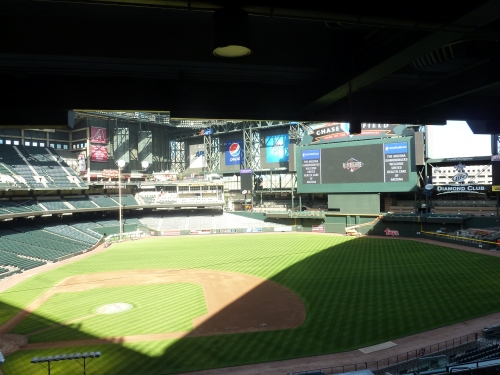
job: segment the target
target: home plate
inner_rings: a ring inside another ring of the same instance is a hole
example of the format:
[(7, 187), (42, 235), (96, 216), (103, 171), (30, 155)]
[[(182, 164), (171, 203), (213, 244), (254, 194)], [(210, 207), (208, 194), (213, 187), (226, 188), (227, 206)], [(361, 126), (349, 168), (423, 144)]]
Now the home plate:
[(364, 348), (359, 349), (362, 353), (367, 354), (373, 352), (382, 350), (387, 349), (398, 345), (393, 342), (389, 341), (390, 342), (387, 342), (371, 346)]

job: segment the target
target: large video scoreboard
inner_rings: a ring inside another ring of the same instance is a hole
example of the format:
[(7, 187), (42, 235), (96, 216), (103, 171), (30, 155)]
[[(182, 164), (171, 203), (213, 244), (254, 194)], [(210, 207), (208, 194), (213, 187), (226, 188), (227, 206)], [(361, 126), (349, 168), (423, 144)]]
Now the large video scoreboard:
[(413, 145), (411, 137), (402, 137), (394, 139), (383, 139), (335, 144), (330, 145), (302, 147), (297, 153), (298, 171), (298, 192), (380, 192), (411, 191), (416, 189), (416, 183), (417, 179), (412, 152)]

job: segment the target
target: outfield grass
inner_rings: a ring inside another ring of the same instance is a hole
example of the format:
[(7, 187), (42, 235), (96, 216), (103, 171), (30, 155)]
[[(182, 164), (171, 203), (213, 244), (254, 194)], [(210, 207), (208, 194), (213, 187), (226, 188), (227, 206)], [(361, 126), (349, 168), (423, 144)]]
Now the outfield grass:
[[(0, 316), (2, 323), (16, 312), (12, 307), (22, 308), (65, 277), (81, 274), (133, 269), (194, 268), (239, 272), (270, 279), (291, 289), (303, 300), (307, 310), (306, 322), (296, 329), (148, 342), (46, 351), (52, 354), (89, 350), (102, 350), (103, 357), (93, 362), (87, 374), (160, 374), (292, 358), (350, 350), (500, 311), (500, 279), (496, 276), (500, 271), (500, 259), (411, 241), (364, 238), (358, 239), (294, 233), (286, 234), (233, 235), (212, 237), (154, 238), (115, 245), (107, 251), (31, 278), (2, 294), (0, 300), (5, 307)], [(170, 329), (157, 317), (145, 315), (136, 325), (126, 317), (132, 317), (132, 310), (106, 324), (93, 324), (82, 328), (83, 334), (74, 327), (49, 330), (37, 337), (36, 341), (54, 341), (80, 335), (108, 336), (110, 332), (124, 332), (129, 329), (136, 333), (141, 330)], [(34, 316), (25, 320), (12, 332), (27, 332), (86, 313), (101, 304), (89, 294), (89, 304), (73, 305), (73, 299), (61, 296), (62, 300), (42, 306)], [(44, 355), (43, 351), (20, 352), (8, 357), (3, 369), (5, 375), (44, 372), (28, 362), (33, 355)], [(136, 294), (144, 304), (158, 304), (165, 300), (164, 294), (153, 291)], [(200, 312), (201, 307), (195, 291), (191, 303), (180, 315), (188, 318)], [(52, 371), (52, 375), (63, 374), (66, 365), (62, 363)], [(117, 289), (111, 302), (129, 302), (113, 298), (123, 296)], [(151, 328), (140, 324), (153, 318)], [(187, 324), (184, 319), (179, 325)]]

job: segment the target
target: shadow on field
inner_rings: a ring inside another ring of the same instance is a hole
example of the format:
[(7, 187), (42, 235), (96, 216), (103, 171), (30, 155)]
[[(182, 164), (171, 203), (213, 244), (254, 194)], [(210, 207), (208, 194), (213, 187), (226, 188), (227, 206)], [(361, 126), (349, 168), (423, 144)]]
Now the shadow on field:
[[(183, 372), (312, 355), (314, 351), (304, 351), (304, 347), (294, 339), (297, 329), (301, 329), (314, 314), (328, 306), (328, 301), (314, 301), (314, 292), (328, 287), (332, 265), (327, 254), (330, 249), (306, 253), (307, 258), (283, 270), (268, 280), (262, 279), (262, 283), (215, 313), (206, 320), (197, 325), (194, 330), (183, 335), (168, 346), (161, 356), (149, 356), (130, 349), (122, 345), (106, 345), (120, 343), (112, 340), (101, 339), (79, 330), (77, 323), (62, 328), (68, 343), (30, 343), (19, 351), (7, 357), (7, 361), (0, 369), (7, 375), (19, 375), (29, 373), (34, 375), (48, 373), (39, 365), (31, 364), (30, 359), (36, 356), (87, 352), (99, 350), (103, 355), (88, 366), (87, 374), (161, 375)], [(71, 373), (79, 374), (79, 366), (73, 361), (62, 361), (51, 371), (52, 375)], [(33, 313), (38, 326), (57, 326), (56, 322)], [(213, 264), (203, 264), (204, 269), (223, 269), (227, 267), (227, 261)], [(294, 254), (287, 254), (278, 256), (263, 256), (261, 262), (280, 262), (280, 258)], [(0, 311), (9, 311), (7, 315), (12, 316), (15, 308), (0, 304)], [(30, 333), (19, 329), (21, 322), (7, 332), (0, 333)], [(160, 340), (147, 342), (153, 346), (162, 344)], [(72, 346), (76, 337), (80, 340), (78, 347)], [(341, 244), (336, 247), (337, 252), (343, 248)], [(254, 257), (247, 260), (255, 263)], [(308, 304), (309, 312), (303, 306)], [(217, 293), (226, 293), (223, 289)], [(42, 349), (48, 346), (52, 349)], [(318, 349), (322, 349), (320, 342)]]
[[(205, 260), (201, 268), (209, 270), (260, 269), (269, 264), (279, 270), (279, 265), (298, 260), (261, 283), (239, 298), (227, 304), (204, 320), (197, 322), (194, 330), (168, 342), (163, 339), (120, 345), (102, 345), (103, 341), (94, 337), (82, 337), (85, 347), (48, 350), (32, 350), (24, 358), (21, 351), (7, 358), (5, 375), (31, 374), (44, 374), (43, 369), (33, 372), (29, 359), (33, 356), (81, 351), (100, 350), (104, 355), (89, 367), (87, 374), (132, 375), (161, 375), (310, 356), (348, 350), (371, 345), (465, 320), (479, 314), (500, 311), (500, 300), (489, 298), (492, 288), (500, 288), (500, 283), (491, 279), (500, 272), (500, 262), (488, 260), (484, 262), (481, 255), (437, 247), (435, 251), (426, 251), (429, 246), (405, 241), (387, 241), (365, 237), (341, 240), (336, 244), (321, 250), (302, 250), (262, 253), (254, 256)], [(301, 300), (282, 310), (287, 292)], [(317, 241), (327, 246), (331, 243), (320, 235), (310, 235), (306, 241)], [(16, 367), (8, 367), (9, 360), (16, 365), (22, 360), (29, 372), (18, 371)], [(270, 284), (283, 286), (281, 295), (269, 294)], [(68, 337), (81, 337), (77, 327), (68, 327)], [(214, 293), (228, 294), (223, 283)], [(301, 304), (305, 305), (305, 315), (296, 314)], [(476, 269), (482, 269), (482, 278), (474, 277)], [(53, 324), (50, 320), (37, 316), (42, 323)], [(66, 361), (57, 367), (77, 366)], [(9, 311), (10, 306), (0, 306), (1, 310)], [(448, 265), (443, 268), (433, 266), (439, 263)], [(205, 296), (209, 310), (210, 299)], [(54, 371), (52, 375), (65, 373)], [(129, 348), (141, 350), (142, 354)]]
[[(73, 341), (61, 342), (54, 344), (47, 342), (30, 342), (30, 329), (16, 325), (8, 327), (9, 320), (5, 321), (5, 317), (21, 314), (34, 320), (37, 326), (51, 327), (55, 328), (61, 325), (35, 313), (28, 314), (24, 311), (10, 305), (0, 302), (0, 319), (5, 322), (0, 328), (0, 349), (5, 356), (5, 363), (0, 365), (1, 372), (5, 375), (43, 375), (48, 373), (47, 363), (39, 364), (30, 363), (33, 357), (52, 356), (66, 354), (87, 353), (99, 351), (103, 355), (99, 358), (86, 359), (86, 370), (88, 375), (97, 374), (128, 374), (131, 370), (138, 374), (150, 358), (146, 355), (137, 352), (120, 345), (119, 351), (110, 344), (122, 344), (121, 340), (117, 339), (113, 340), (101, 339), (80, 331), (77, 323), (65, 326), (65, 335), (69, 338), (86, 336), (80, 341), (81, 345), (75, 346)], [(55, 361), (51, 362), (50, 375), (79, 374), (83, 373), (83, 359), (73, 360)]]

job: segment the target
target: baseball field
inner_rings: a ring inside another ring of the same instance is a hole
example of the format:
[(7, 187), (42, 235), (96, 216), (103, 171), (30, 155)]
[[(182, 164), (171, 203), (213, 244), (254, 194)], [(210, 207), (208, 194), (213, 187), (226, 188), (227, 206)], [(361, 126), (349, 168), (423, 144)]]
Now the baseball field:
[[(360, 348), (500, 311), (500, 259), (478, 254), (413, 241), (372, 238), (356, 238), (300, 233), (168, 237), (156, 237), (116, 244), (104, 251), (28, 278), (0, 294), (0, 333), (20, 335), (28, 338), (28, 344), (7, 357), (1, 368), (5, 375), (46, 374), (47, 370), (40, 365), (30, 363), (31, 358), (49, 355), (100, 351), (103, 357), (90, 361), (86, 374), (153, 374), (158, 375), (318, 355)], [(51, 371), (52, 375), (82, 372), (76, 361), (56, 362)]]

